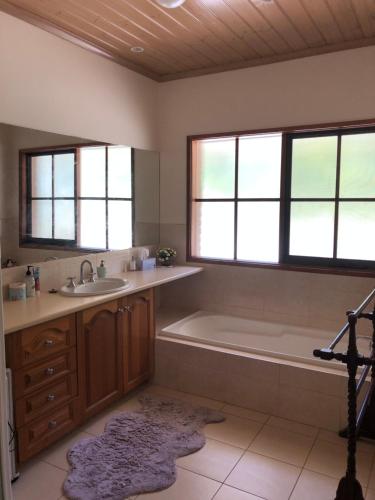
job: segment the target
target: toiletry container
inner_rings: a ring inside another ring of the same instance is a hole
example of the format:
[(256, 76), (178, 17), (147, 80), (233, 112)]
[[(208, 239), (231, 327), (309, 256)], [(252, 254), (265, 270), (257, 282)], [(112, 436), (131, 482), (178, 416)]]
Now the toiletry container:
[(137, 260), (135, 256), (133, 255), (131, 260), (129, 264), (129, 271), (136, 271), (137, 269)]
[(28, 267), (25, 278), (26, 290), (26, 297), (34, 297), (35, 295), (35, 279), (31, 270), (32, 268), (33, 270), (33, 266), (26, 266)]
[(104, 259), (103, 261), (102, 259), (99, 267), (97, 267), (97, 275), (99, 279), (101, 278), (105, 278), (107, 273), (107, 270), (104, 263)]
[(33, 275), (35, 280), (35, 292), (38, 297), (40, 294), (40, 269), (39, 267), (35, 267), (33, 271)]
[(25, 300), (26, 298), (26, 284), (21, 282), (15, 282), (9, 284), (8, 295), (9, 300), (12, 301)]

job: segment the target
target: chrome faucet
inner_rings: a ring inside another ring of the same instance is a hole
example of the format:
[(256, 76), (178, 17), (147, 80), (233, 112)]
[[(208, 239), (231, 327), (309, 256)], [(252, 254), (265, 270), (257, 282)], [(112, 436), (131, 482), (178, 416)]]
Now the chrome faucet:
[(80, 268), (80, 279), (79, 284), (83, 284), (85, 283), (84, 276), (84, 268), (85, 264), (88, 264), (90, 269), (88, 282), (95, 282), (95, 278), (94, 277), (95, 275), (92, 263), (89, 260), (85, 259), (86, 260), (82, 261)]

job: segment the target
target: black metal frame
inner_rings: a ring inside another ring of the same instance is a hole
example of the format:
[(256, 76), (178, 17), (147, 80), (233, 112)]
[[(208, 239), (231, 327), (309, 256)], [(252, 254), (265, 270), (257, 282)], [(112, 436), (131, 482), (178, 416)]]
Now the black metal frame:
[[(347, 470), (345, 476), (340, 480), (336, 494), (336, 500), (364, 500), (362, 489), (360, 484), (356, 477), (356, 451), (357, 437), (362, 436), (375, 439), (375, 401), (374, 397), (375, 381), (375, 303), (372, 312), (363, 312), (375, 298), (375, 288), (356, 310), (347, 312), (348, 320), (332, 342), (327, 348), (313, 350), (314, 356), (324, 360), (337, 360), (347, 365), (348, 379), (348, 423), (347, 428), (340, 432), (340, 436), (348, 438)], [(371, 351), (369, 358), (361, 354), (357, 350), (356, 326), (359, 319), (371, 320), (373, 328)], [(357, 415), (357, 398), (365, 382), (371, 369), (371, 382)], [(348, 331), (348, 347), (346, 353), (337, 353), (333, 350), (343, 338)], [(364, 366), (358, 381), (356, 379), (357, 371), (360, 366)]]
[[(78, 195), (78, 174), (79, 154), (80, 146), (70, 147), (59, 146), (55, 148), (36, 150), (24, 153), (26, 159), (25, 163), (26, 173), (26, 233), (20, 236), (20, 245), (24, 247), (31, 246), (41, 248), (52, 248), (64, 250), (94, 251), (101, 252), (104, 248), (86, 248), (78, 245), (79, 202), (83, 200), (101, 200), (105, 201), (106, 222), (106, 251), (108, 247), (108, 201), (132, 201), (132, 245), (134, 245), (135, 206), (134, 199), (134, 148), (131, 148), (131, 198), (126, 198), (108, 197), (108, 147), (111, 145), (103, 144), (93, 144), (92, 147), (105, 147), (105, 197), (83, 197)], [(54, 156), (60, 154), (69, 154), (74, 154), (74, 196), (70, 197), (58, 197), (54, 196)], [(31, 183), (31, 161), (33, 157), (40, 156), (48, 156), (52, 156), (52, 193), (51, 197), (33, 197)], [(58, 239), (54, 238), (54, 200), (70, 200), (74, 201), (74, 208), (75, 240)], [(52, 238), (40, 238), (32, 237), (32, 200), (52, 200)], [(84, 145), (81, 147), (90, 147), (90, 145)]]

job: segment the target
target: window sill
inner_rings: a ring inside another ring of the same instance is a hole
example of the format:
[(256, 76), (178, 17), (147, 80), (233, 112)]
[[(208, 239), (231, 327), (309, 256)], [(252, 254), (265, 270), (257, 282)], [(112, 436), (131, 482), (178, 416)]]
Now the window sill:
[(221, 260), (223, 259), (204, 258), (189, 256), (187, 258), (187, 262), (206, 264), (237, 266), (276, 270), (300, 272), (320, 274), (326, 274), (348, 276), (370, 278), (375, 278), (375, 269), (360, 269), (337, 267), (309, 266), (283, 263), (265, 263), (245, 261)]

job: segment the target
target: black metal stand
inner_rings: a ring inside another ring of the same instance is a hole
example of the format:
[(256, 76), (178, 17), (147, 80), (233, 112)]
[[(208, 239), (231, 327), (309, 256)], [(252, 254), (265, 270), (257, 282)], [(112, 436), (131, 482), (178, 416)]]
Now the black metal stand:
[[(360, 483), (356, 478), (356, 448), (358, 435), (375, 439), (375, 320), (375, 306), (372, 313), (364, 313), (363, 311), (375, 297), (375, 289), (356, 310), (347, 312), (348, 320), (346, 324), (340, 331), (328, 348), (314, 350), (314, 356), (327, 360), (336, 359), (347, 365), (348, 379), (348, 424), (346, 429), (340, 432), (341, 437), (348, 437), (348, 445), (347, 468), (345, 476), (340, 480), (336, 494), (335, 500), (365, 500)], [(366, 357), (358, 353), (357, 347), (356, 330), (357, 322), (361, 317), (372, 321), (373, 327), (371, 357)], [(365, 382), (371, 369), (371, 383), (357, 416), (357, 397)], [(334, 353), (334, 348), (347, 332), (349, 333), (347, 353)], [(356, 378), (359, 366), (364, 366), (358, 382)]]

